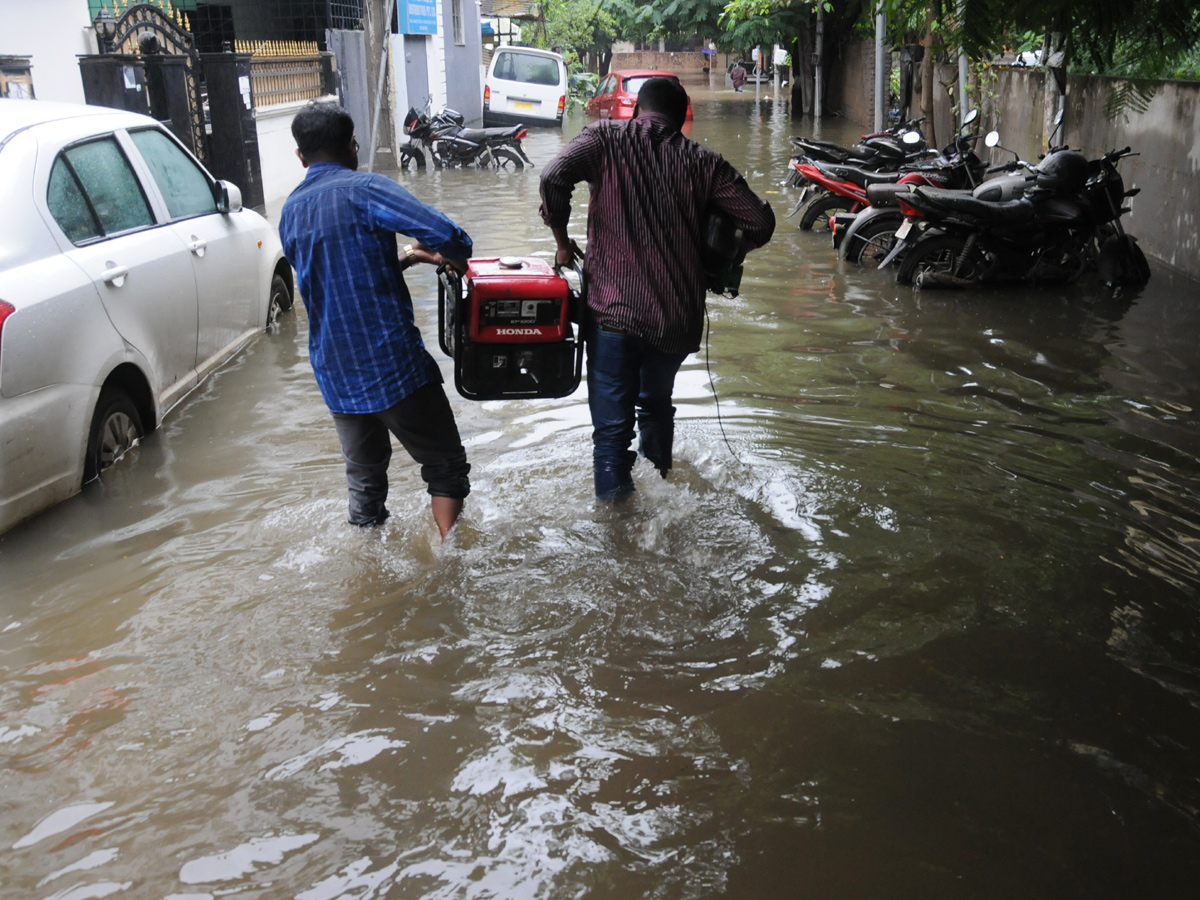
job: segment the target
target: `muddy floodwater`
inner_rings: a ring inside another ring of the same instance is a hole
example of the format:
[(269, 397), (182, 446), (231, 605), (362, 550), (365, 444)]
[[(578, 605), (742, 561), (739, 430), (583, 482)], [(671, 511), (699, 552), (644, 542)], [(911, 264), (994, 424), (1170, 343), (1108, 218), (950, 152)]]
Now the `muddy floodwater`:
[[(665, 483), (642, 461), (633, 502), (612, 508), (593, 503), (585, 391), (559, 401), (470, 403), (450, 393), (473, 467), (473, 492), (452, 541), (439, 545), (417, 468), (399, 451), (391, 465), (391, 521), (371, 532), (347, 526), (344, 474), (334, 430), (310, 371), (302, 306), (196, 391), (102, 483), (0, 537), (0, 898), (462, 898), (1146, 898), (1190, 895), (1200, 867), (1200, 286), (1157, 265), (1146, 288), (1115, 298), (1089, 281), (1062, 288), (919, 293), (838, 261), (825, 236), (797, 230), (783, 179), (791, 134), (812, 132), (765, 97), (696, 91), (692, 137), (722, 152), (775, 207), (780, 223), (772, 244), (750, 257), (739, 298), (711, 298), (708, 350), (690, 358), (678, 377), (676, 467)], [(539, 171), (583, 121), (574, 115), (564, 132), (537, 131), (525, 143), (538, 168), (521, 172), (426, 171), (401, 180), (469, 230), (479, 255), (552, 255), (553, 242), (537, 216)], [(426, 338), (450, 382), (450, 363), (436, 348), (436, 279), (428, 267), (409, 278)], [(831, 119), (820, 136), (852, 141), (862, 129)]]

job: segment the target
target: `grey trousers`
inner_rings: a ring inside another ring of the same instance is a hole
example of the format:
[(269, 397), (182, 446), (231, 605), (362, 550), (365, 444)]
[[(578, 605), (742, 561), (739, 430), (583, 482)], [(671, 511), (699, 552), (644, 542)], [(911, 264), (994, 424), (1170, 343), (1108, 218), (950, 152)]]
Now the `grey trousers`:
[(392, 453), (391, 434), (395, 436), (406, 451), (421, 467), (421, 474), (430, 495), (462, 499), (469, 494), (469, 465), (449, 403), (442, 384), (426, 384), (388, 410), (365, 414), (332, 414), (345, 461), (349, 498), (349, 520), (351, 524), (367, 526), (382, 523), (389, 515), (386, 506), (388, 490), (387, 472)]

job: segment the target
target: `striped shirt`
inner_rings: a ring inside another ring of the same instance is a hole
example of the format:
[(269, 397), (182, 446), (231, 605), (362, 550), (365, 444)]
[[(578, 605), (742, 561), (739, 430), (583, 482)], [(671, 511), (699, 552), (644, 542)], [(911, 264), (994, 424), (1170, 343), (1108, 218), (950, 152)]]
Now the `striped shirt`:
[(425, 348), (415, 323), (411, 297), (403, 278), (397, 250), (396, 232), (413, 237), (451, 260), (471, 257), (472, 239), (443, 214), (417, 200), (407, 190), (383, 175), (356, 172), (337, 163), (323, 162), (309, 166), (306, 177), (282, 205), (279, 229), (285, 254), (296, 271), (308, 315), (310, 360), (324, 399), (331, 412), (352, 414), (386, 411), (425, 384), (442, 382), (438, 367)]
[(702, 332), (706, 286), (702, 229), (708, 209), (717, 206), (743, 227), (748, 250), (764, 245), (774, 232), (775, 218), (769, 204), (757, 197), (740, 174), (718, 154), (685, 137), (663, 116), (643, 111), (630, 122), (601, 121), (585, 129), (544, 170), (541, 177), (542, 219), (550, 227), (567, 227), (574, 184), (587, 180), (591, 190), (587, 228), (588, 307), (597, 323), (634, 335), (662, 352), (683, 353), (697, 351)]

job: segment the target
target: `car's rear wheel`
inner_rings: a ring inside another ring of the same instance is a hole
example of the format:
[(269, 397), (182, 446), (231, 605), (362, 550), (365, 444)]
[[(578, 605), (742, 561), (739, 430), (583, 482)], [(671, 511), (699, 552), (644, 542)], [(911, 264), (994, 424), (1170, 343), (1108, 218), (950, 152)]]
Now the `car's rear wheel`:
[(83, 482), (87, 483), (97, 478), (137, 444), (144, 433), (140, 416), (131, 398), (121, 390), (109, 387), (102, 390), (91, 424), (84, 466)]
[(276, 321), (280, 314), (291, 309), (293, 305), (292, 295), (284, 278), (280, 275), (275, 275), (272, 280), (266, 327), (268, 331)]

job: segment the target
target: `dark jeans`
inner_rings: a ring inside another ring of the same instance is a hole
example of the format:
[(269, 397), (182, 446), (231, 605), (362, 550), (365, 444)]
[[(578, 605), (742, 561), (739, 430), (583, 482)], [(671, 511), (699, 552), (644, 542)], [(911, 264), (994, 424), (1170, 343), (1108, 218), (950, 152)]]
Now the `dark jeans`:
[(441, 384), (436, 383), (423, 386), (391, 408), (372, 414), (332, 414), (344, 457), (349, 494), (349, 522), (356, 525), (381, 524), (389, 515), (385, 505), (388, 492), (387, 471), (392, 453), (390, 435), (394, 434), (409, 455), (421, 465), (421, 474), (430, 495), (464, 499), (470, 491), (468, 475), (470, 468), (448, 400)]
[(595, 494), (600, 499), (614, 499), (634, 491), (631, 470), (637, 454), (629, 449), (636, 420), (640, 453), (652, 462), (664, 477), (672, 464), (673, 424), (675, 409), (671, 402), (674, 379), (687, 354), (671, 354), (656, 350), (636, 337), (603, 329), (593, 323), (587, 329), (587, 377), (589, 404), (593, 427)]

